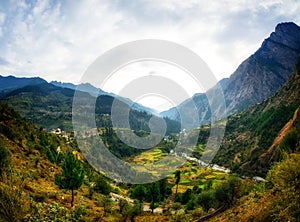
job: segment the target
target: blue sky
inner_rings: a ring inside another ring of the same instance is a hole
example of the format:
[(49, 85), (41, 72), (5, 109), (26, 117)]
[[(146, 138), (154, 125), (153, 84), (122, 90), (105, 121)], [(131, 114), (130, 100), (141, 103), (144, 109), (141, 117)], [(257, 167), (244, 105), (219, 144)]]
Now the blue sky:
[[(86, 69), (94, 60), (104, 52), (120, 44), (135, 40), (152, 38), (173, 41), (187, 47), (197, 53), (210, 67), (218, 79), (229, 76), (241, 62), (258, 49), (262, 42), (274, 29), (279, 22), (292, 21), (300, 25), (300, 2), (295, 0), (264, 0), (222, 0), (218, 1), (200, 0), (116, 0), (59, 1), (57, 0), (45, 1), (0, 0), (0, 71), (0, 75), (31, 76), (39, 76), (49, 81), (56, 80), (67, 82), (78, 82)], [(106, 90), (114, 91), (113, 87)]]

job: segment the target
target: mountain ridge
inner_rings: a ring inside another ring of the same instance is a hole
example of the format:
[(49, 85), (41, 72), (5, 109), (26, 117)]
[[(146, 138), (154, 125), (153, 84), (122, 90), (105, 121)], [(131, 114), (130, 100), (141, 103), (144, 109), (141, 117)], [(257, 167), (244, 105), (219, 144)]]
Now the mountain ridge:
[[(239, 65), (235, 72), (223, 83), (222, 80), (218, 83), (223, 90), (228, 113), (229, 114), (242, 110), (264, 100), (274, 94), (287, 80), (292, 71), (297, 58), (300, 54), (300, 27), (292, 22), (285, 23), (281, 23), (276, 26), (275, 31), (271, 33), (269, 37), (263, 41), (260, 48), (253, 54)], [(209, 112), (209, 108), (203, 108), (203, 106), (210, 106), (204, 92), (199, 94), (195, 94), (192, 98), (194, 102), (200, 101), (197, 107), (200, 119), (200, 124), (207, 124), (210, 120), (211, 115)], [(176, 110), (188, 103), (185, 101), (177, 107), (174, 107), (161, 113), (161, 115), (180, 121), (180, 117), (178, 112)], [(205, 93), (211, 93), (212, 89), (211, 89)]]
[(30, 85), (34, 85), (43, 83), (47, 82), (47, 81), (39, 77), (28, 77), (30, 78), (22, 77), (16, 77), (11, 75), (7, 76), (1, 76), (0, 74), (0, 92), (5, 93), (3, 92), (8, 92), (16, 89), (19, 88)]
[[(24, 117), (26, 117), (32, 124), (36, 124), (49, 130), (59, 128), (66, 131), (72, 131), (72, 109), (75, 90), (68, 88), (64, 88), (45, 82), (45, 83), (34, 85), (28, 85), (0, 95), (0, 99), (12, 107)], [(131, 101), (121, 97), (104, 94), (96, 97), (91, 95), (89, 92), (77, 91), (86, 99), (95, 100), (95, 119), (98, 127), (112, 127), (111, 118), (111, 109), (115, 100), (117, 100), (118, 104), (122, 104), (122, 109), (128, 107), (130, 120), (129, 121), (130, 125), (133, 130), (143, 130), (148, 131), (149, 129), (148, 122), (152, 114), (147, 112), (136, 109), (132, 105)], [(165, 119), (169, 127), (167, 127), (167, 132), (170, 133), (174, 131), (178, 132), (180, 129), (180, 124), (171, 120)]]
[[(76, 90), (79, 86), (82, 91), (89, 93), (91, 95), (96, 97), (100, 95), (106, 95), (114, 97), (119, 99), (131, 106), (132, 106), (133, 109), (140, 111), (146, 111), (147, 113), (157, 115), (157, 111), (153, 109), (131, 101), (130, 99), (118, 96), (112, 93), (110, 93), (106, 92), (101, 89), (94, 87), (92, 84), (88, 83), (82, 83), (77, 85), (72, 83), (68, 83), (56, 81), (47, 82), (47, 81), (39, 77), (16, 77), (11, 75), (9, 76), (1, 76), (0, 74), (0, 98), (6, 96), (10, 94), (10, 92), (17, 90), (24, 87), (37, 85), (49, 83), (50, 84), (60, 88)], [(42, 87), (41, 90), (43, 90)]]

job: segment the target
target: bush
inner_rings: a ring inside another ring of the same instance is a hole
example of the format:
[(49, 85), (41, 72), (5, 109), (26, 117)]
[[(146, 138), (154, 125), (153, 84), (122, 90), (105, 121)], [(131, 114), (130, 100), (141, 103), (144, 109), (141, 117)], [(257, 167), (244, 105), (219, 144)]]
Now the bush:
[(193, 198), (189, 200), (186, 205), (186, 210), (194, 210), (196, 206), (196, 203), (194, 198)]
[(205, 213), (202, 207), (197, 207), (195, 210), (191, 211), (191, 214), (194, 219), (200, 218), (201, 217), (205, 215)]
[(187, 189), (185, 192), (184, 194), (183, 192), (182, 198), (182, 202), (181, 202), (184, 206), (186, 204), (191, 200), (192, 196), (192, 190), (191, 189)]
[(77, 221), (78, 220), (84, 215), (85, 215), (85, 210), (83, 206), (82, 205), (78, 205), (74, 208), (72, 208), (71, 213), (73, 219)]
[(192, 221), (191, 215), (187, 214), (186, 215), (184, 211), (178, 211), (178, 213), (172, 216), (172, 217), (171, 221), (176, 222), (188, 222)]
[(215, 190), (215, 196), (217, 200), (218, 200), (220, 204), (226, 204), (230, 205), (233, 203), (234, 199), (236, 196), (240, 186), (240, 182), (237, 178), (233, 177), (230, 177), (227, 182), (225, 182), (217, 186)]
[(99, 177), (96, 182), (94, 189), (95, 191), (104, 195), (109, 195), (112, 189), (110, 185), (103, 177)]
[(217, 201), (215, 197), (215, 193), (214, 190), (207, 190), (209, 191), (204, 191), (200, 194), (199, 195), (197, 199), (197, 203), (201, 206), (202, 206), (205, 211), (206, 211), (207, 213), (210, 208), (214, 208), (218, 205)]
[(122, 216), (122, 220), (120, 221), (127, 221), (127, 219), (130, 219), (130, 221), (134, 221), (134, 218), (139, 215), (142, 214), (143, 210), (143, 203), (138, 201), (137, 200), (133, 206), (130, 204), (124, 199), (120, 199), (119, 202), (119, 211)]
[(46, 200), (46, 196), (38, 194), (37, 195), (33, 195), (32, 197), (35, 202), (44, 202)]
[(98, 199), (97, 204), (98, 205), (103, 208), (104, 211), (104, 215), (105, 217), (107, 213), (111, 213), (112, 208), (113, 204), (113, 202), (110, 197), (106, 196), (102, 197), (99, 201)]
[(147, 191), (146, 187), (144, 185), (140, 184), (137, 185), (133, 187), (135, 188), (132, 188), (132, 190), (131, 197), (134, 199), (138, 199), (136, 200), (142, 201), (146, 199)]
[(273, 191), (277, 196), (277, 200), (273, 204), (271, 211), (272, 211), (272, 221), (297, 221), (294, 219), (300, 218), (300, 201), (299, 203), (300, 195), (300, 154), (290, 154), (285, 160), (279, 163), (272, 168), (268, 173), (267, 178), (273, 185)]
[(11, 162), (10, 155), (9, 151), (2, 145), (0, 145), (0, 178), (2, 178), (2, 177), (5, 172), (9, 167)]
[(22, 183), (14, 178), (12, 174), (10, 175), (5, 175), (6, 179), (5, 177), (6, 184), (4, 184), (0, 182), (0, 215), (1, 221), (6, 221), (11, 222), (20, 221), (23, 217), (25, 213), (24, 204), (24, 202), (22, 196)]
[(176, 194), (174, 199), (174, 203), (175, 202), (181, 203), (182, 201), (182, 194)]
[(25, 216), (23, 220), (26, 222), (49, 222), (47, 221), (55, 222), (72, 221), (72, 219), (67, 217), (67, 213), (68, 211), (66, 208), (62, 207), (57, 203), (47, 204), (49, 203), (41, 203), (35, 204), (31, 203), (32, 208), (32, 212), (29, 214)]
[(279, 148), (277, 149), (276, 150), (274, 161), (281, 161), (284, 157), (285, 154), (300, 151), (299, 149), (300, 145), (300, 135), (297, 131), (297, 130), (293, 128), (294, 129), (289, 130), (286, 134), (282, 140), (279, 145)]
[(181, 208), (181, 204), (179, 202), (175, 202), (173, 203), (171, 208), (177, 213), (179, 209), (180, 211)]

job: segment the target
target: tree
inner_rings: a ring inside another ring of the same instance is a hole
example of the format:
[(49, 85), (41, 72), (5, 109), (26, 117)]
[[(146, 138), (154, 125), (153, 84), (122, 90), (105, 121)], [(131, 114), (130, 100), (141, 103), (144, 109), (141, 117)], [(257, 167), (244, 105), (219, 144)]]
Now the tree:
[(109, 183), (107, 183), (107, 182), (103, 177), (99, 177), (96, 182), (94, 189), (97, 192), (105, 195), (109, 195), (111, 191), (111, 187)]
[(124, 199), (120, 199), (119, 202), (119, 211), (122, 216), (122, 221), (126, 222), (129, 217), (130, 219), (130, 221), (134, 221), (134, 218), (138, 215), (140, 215), (143, 211), (143, 203), (139, 201), (136, 201), (134, 205), (132, 206)]
[(119, 209), (119, 213), (123, 214), (121, 213), (126, 210), (126, 209), (129, 205), (128, 201), (126, 199), (120, 198), (118, 203)]
[(189, 187), (182, 196), (182, 201), (180, 202), (184, 205), (187, 204), (192, 197), (192, 191)]
[(197, 203), (201, 206), (202, 206), (205, 211), (208, 212), (208, 210), (216, 205), (215, 202), (216, 202), (214, 190), (208, 190), (206, 191), (205, 191), (199, 194), (198, 198), (197, 199)]
[(60, 176), (57, 174), (55, 174), (55, 184), (59, 186), (60, 189), (64, 189), (71, 190), (72, 194), (71, 205), (71, 207), (73, 207), (74, 201), (74, 190), (76, 190), (80, 188), (83, 182), (84, 176), (84, 172), (82, 168), (81, 164), (74, 156), (71, 152), (68, 152), (65, 157), (65, 159), (62, 165), (62, 175)]
[(240, 181), (235, 177), (230, 177), (227, 182), (225, 182), (217, 186), (215, 190), (215, 194), (216, 198), (220, 203), (225, 204), (231, 205), (237, 193), (238, 189), (240, 185)]
[(155, 208), (159, 205), (156, 203), (160, 201), (160, 190), (159, 183), (157, 182), (153, 183), (150, 186), (149, 192), (151, 197), (151, 201), (150, 208), (152, 211), (153, 214)]
[(292, 153), (296, 151), (297, 146), (299, 145), (300, 139), (300, 135), (295, 128), (291, 128), (286, 134), (279, 145), (281, 149), (288, 152), (288, 153)]
[(139, 184), (135, 186), (132, 191), (131, 197), (140, 201), (143, 201), (145, 199), (147, 191), (145, 186), (141, 184)]
[(167, 187), (168, 189), (167, 184), (167, 179), (165, 178), (159, 181), (160, 191), (160, 196), (162, 202), (167, 196)]
[(176, 188), (176, 193), (175, 193), (176, 195), (178, 191), (178, 187), (180, 180), (180, 172), (178, 169), (175, 173), (176, 182), (175, 180)]
[(98, 203), (100, 207), (103, 207), (104, 211), (104, 215), (105, 217), (107, 213), (111, 212), (112, 207), (113, 203), (110, 197), (108, 196), (104, 196), (104, 197), (100, 199)]
[(133, 222), (134, 222), (134, 218), (137, 216), (142, 214), (143, 210), (143, 203), (139, 201), (136, 201), (134, 206), (132, 208), (131, 206), (130, 215), (130, 221)]
[(152, 214), (154, 213), (154, 209), (158, 207), (158, 203), (156, 203), (152, 201), (150, 204), (150, 207)]

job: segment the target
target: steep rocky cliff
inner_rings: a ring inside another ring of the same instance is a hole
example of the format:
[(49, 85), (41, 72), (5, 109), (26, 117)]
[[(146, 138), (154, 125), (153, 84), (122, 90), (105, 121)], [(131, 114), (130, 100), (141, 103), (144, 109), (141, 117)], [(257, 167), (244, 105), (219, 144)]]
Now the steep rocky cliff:
[[(290, 21), (289, 23), (278, 24), (275, 29), (267, 39), (265, 39), (261, 46), (256, 52), (243, 62), (239, 66), (235, 72), (231, 75), (229, 79), (219, 81), (219, 83), (223, 90), (228, 114), (230, 114), (246, 108), (271, 96), (286, 82), (293, 70), (295, 62), (300, 54), (300, 27)], [(194, 94), (193, 99), (199, 113), (200, 123), (207, 123), (210, 119), (210, 110), (206, 95), (205, 93)], [(171, 109), (160, 114), (180, 121), (179, 112), (176, 112), (176, 108)], [(186, 101), (177, 107), (177, 109), (190, 103)], [(207, 93), (212, 93), (213, 88)]]
[(248, 107), (269, 97), (273, 94), (285, 83), (293, 69), (296, 60), (300, 53), (300, 27), (293, 23), (281, 23), (275, 28), (275, 32), (271, 33), (270, 37), (265, 40), (259, 50), (257, 51), (241, 64), (236, 71), (232, 74), (224, 88), (224, 92), (228, 111), (233, 112)]

